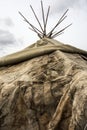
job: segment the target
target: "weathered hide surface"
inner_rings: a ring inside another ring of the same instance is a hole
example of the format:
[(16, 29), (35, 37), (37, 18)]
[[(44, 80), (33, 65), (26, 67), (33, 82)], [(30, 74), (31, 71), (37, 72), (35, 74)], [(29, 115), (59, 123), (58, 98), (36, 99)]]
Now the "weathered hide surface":
[(65, 53), (60, 51), (55, 51), (55, 52), (34, 58), (30, 60), (11, 66), (5, 67), (1, 67), (0, 70), (0, 130), (87, 130), (87, 61), (83, 59), (80, 55), (76, 54)]

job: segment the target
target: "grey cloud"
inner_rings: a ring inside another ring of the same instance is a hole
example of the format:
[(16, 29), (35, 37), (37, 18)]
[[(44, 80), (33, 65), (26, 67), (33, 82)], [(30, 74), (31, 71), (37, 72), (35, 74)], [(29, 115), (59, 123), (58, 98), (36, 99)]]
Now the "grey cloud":
[(14, 51), (16, 42), (16, 40), (13, 34), (7, 30), (1, 30), (0, 28), (0, 57), (1, 57), (10, 53), (13, 51)]
[(0, 30), (0, 45), (3, 44), (1, 45), (6, 44), (12, 44), (16, 41), (13, 34), (6, 30)]
[(56, 0), (55, 3), (56, 6), (52, 7), (52, 10), (54, 11), (51, 11), (55, 13), (56, 11), (61, 12), (67, 9), (68, 8), (78, 8), (83, 9), (81, 8), (87, 7), (87, 0), (59, 0), (61, 1)]
[(6, 18), (5, 20), (5, 24), (8, 26), (14, 26), (14, 25), (13, 21), (9, 18)]
[(22, 39), (20, 42), (20, 40), (15, 38), (15, 37), (12, 33), (7, 30), (1, 30), (0, 28), (0, 57), (4, 56), (17, 51), (21, 49), (22, 47)]
[(12, 19), (8, 17), (6, 18), (0, 18), (0, 25), (3, 25), (11, 27), (15, 25), (14, 24), (12, 20), (10, 20)]

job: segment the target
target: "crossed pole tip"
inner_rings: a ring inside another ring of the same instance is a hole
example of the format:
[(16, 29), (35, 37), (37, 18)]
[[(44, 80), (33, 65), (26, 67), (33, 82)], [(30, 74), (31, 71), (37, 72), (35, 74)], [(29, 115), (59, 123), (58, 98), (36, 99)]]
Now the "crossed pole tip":
[(54, 38), (64, 33), (65, 30), (73, 24), (70, 24), (66, 26), (62, 29), (58, 31), (55, 33), (55, 29), (67, 18), (67, 15), (66, 15), (69, 10), (69, 9), (66, 10), (57, 22), (56, 25), (51, 29), (53, 30), (50, 30), (47, 34), (47, 26), (50, 9), (50, 6), (48, 6), (47, 12), (45, 17), (44, 13), (45, 14), (44, 12), (43, 1), (41, 0), (41, 10), (42, 14), (43, 26), (42, 25), (40, 21), (33, 8), (31, 4), (30, 7), (35, 18), (38, 24), (40, 29), (39, 29), (29, 22), (30, 21), (26, 19), (28, 18), (24, 17), (24, 16), (20, 11), (19, 13), (27, 24), (29, 25), (29, 29), (34, 32), (40, 37), (38, 38), (44, 38), (45, 37), (50, 38)]

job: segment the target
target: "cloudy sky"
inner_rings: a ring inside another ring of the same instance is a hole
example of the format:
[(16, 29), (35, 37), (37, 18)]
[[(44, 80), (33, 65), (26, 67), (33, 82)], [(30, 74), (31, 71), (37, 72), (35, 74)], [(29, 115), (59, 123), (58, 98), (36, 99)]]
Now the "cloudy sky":
[[(38, 26), (36, 21), (35, 21), (34, 17), (30, 8), (30, 4), (32, 5), (39, 18), (40, 22), (42, 23), (41, 11), (40, 2), (42, 0), (0, 0), (0, 56), (3, 56), (16, 51), (20, 50), (38, 40), (39, 39), (35, 33), (30, 31), (28, 28), (28, 25), (24, 22), (22, 18), (19, 14), (18, 11), (22, 12), (24, 15), (24, 16), (28, 18), (30, 22), (36, 26)], [(48, 31), (54, 26), (60, 17), (66, 10), (68, 7), (69, 9), (68, 16), (58, 29), (67, 25), (71, 23), (73, 23), (73, 25), (66, 30), (65, 29), (65, 33), (58, 37), (56, 39), (66, 44), (70, 44), (77, 47), (87, 50), (87, 0), (43, 0), (44, 7), (45, 13), (46, 13), (48, 5), (52, 6), (51, 7), (48, 23), (48, 28), (47, 26)]]

